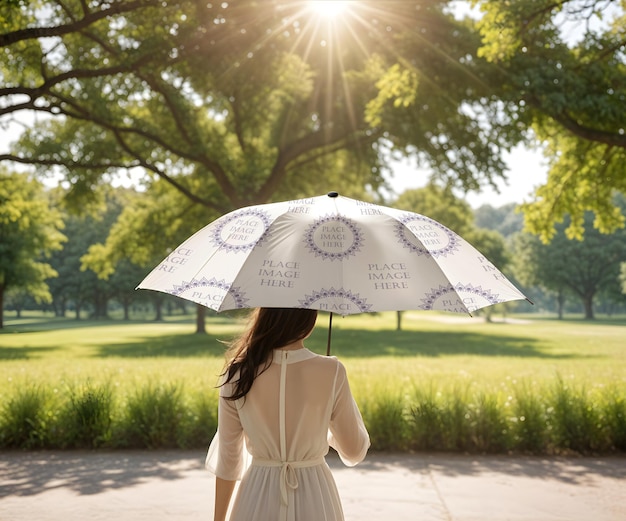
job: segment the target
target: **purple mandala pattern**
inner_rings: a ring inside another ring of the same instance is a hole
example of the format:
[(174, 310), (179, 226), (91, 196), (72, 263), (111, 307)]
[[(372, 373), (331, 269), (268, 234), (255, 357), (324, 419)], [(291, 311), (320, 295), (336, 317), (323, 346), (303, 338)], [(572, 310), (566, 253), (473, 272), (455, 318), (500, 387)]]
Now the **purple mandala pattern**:
[(235, 305), (233, 309), (240, 309), (249, 307), (247, 298), (245, 298), (245, 293), (241, 291), (239, 287), (235, 287), (231, 286), (231, 287), (228, 291), (227, 296), (233, 299)]
[(211, 287), (219, 289), (226, 293), (231, 285), (222, 280), (218, 281), (215, 277), (210, 280), (204, 277), (200, 279), (193, 279), (188, 282), (183, 280), (181, 284), (174, 285), (172, 290), (169, 293), (175, 296), (179, 296), (187, 291), (202, 288)]
[[(175, 296), (179, 296), (188, 291), (193, 290), (212, 288), (222, 292), (226, 295), (225, 296), (220, 303), (224, 301), (227, 296), (232, 298), (237, 309), (248, 307), (247, 306), (248, 299), (245, 298), (245, 294), (238, 287), (234, 287), (223, 280), (218, 280), (214, 278), (208, 279), (204, 277), (200, 279), (193, 279), (188, 282), (184, 281), (179, 285), (174, 285), (173, 289), (169, 293)], [(213, 310), (219, 308), (218, 304)]]
[(329, 289), (322, 289), (318, 291), (314, 291), (311, 295), (305, 295), (305, 299), (298, 301), (302, 307), (311, 309), (316, 302), (329, 298), (334, 299), (341, 299), (353, 303), (360, 312), (368, 312), (372, 306), (366, 302), (368, 301), (360, 296), (342, 288), (336, 289), (332, 287)]
[[(489, 289), (484, 289), (479, 286), (474, 287), (473, 285), (469, 284), (466, 285), (459, 283), (455, 285), (440, 285), (439, 288), (433, 288), (429, 294), (424, 298), (422, 300), (423, 304), (417, 309), (426, 310), (432, 310), (435, 303), (439, 298), (452, 294), (458, 295), (460, 293), (465, 293), (475, 295), (484, 299), (490, 306), (504, 301), (498, 295), (494, 295)], [(469, 310), (478, 309), (477, 307)]]
[[(396, 225), (395, 234), (401, 244), (410, 250), (415, 252), (419, 255), (430, 255), (433, 257), (444, 257), (457, 251), (460, 247), (460, 241), (458, 235), (453, 232), (439, 222), (424, 216), (413, 213), (406, 213), (401, 217)], [(436, 244), (440, 241), (433, 241), (432, 247), (427, 247), (428, 243), (428, 238), (423, 238), (414, 233), (407, 225), (416, 221), (432, 227), (436, 230), (437, 234), (444, 233), (447, 240), (442, 244)], [(419, 244), (411, 237), (407, 235), (407, 228), (409, 233), (413, 233), (420, 242)]]
[(271, 216), (265, 211), (254, 208), (249, 208), (232, 214), (219, 221), (212, 232), (210, 238), (213, 244), (228, 252), (245, 252), (260, 244), (268, 238), (268, 230), (271, 224)]
[[(328, 215), (317, 220), (309, 226), (305, 234), (305, 242), (310, 252), (314, 253), (316, 257), (321, 256), (324, 260), (328, 259), (332, 261), (337, 260), (356, 255), (360, 250), (363, 243), (363, 234), (359, 226), (353, 221), (346, 217), (338, 215)], [(329, 241), (333, 243), (332, 247), (328, 246), (315, 234), (320, 230), (332, 223), (339, 223), (340, 226), (345, 226), (351, 235), (351, 241), (345, 246), (341, 240)], [(334, 244), (342, 242), (339, 251), (333, 251), (333, 248), (339, 246)]]

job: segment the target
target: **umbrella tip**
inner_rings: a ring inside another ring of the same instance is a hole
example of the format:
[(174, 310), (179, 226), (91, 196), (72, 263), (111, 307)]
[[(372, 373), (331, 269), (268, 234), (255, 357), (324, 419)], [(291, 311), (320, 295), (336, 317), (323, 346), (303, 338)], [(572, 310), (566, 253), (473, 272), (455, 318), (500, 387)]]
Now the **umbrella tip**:
[(339, 193), (335, 191), (331, 191), (327, 193), (328, 197), (334, 198), (338, 197)]

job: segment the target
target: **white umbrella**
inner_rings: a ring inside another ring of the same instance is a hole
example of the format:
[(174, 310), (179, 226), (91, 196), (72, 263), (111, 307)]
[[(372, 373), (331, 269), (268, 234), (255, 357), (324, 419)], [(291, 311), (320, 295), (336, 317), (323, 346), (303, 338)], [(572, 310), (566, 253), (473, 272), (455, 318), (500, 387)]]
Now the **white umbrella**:
[(178, 296), (218, 311), (242, 308), (263, 307), (310, 308), (342, 315), (389, 310), (438, 310), (468, 313), (494, 304), (527, 298), (483, 255), (461, 237), (438, 222), (423, 215), (352, 199), (331, 192), (325, 196), (245, 207), (226, 214), (197, 232), (176, 248), (139, 284), (138, 289), (151, 289)]

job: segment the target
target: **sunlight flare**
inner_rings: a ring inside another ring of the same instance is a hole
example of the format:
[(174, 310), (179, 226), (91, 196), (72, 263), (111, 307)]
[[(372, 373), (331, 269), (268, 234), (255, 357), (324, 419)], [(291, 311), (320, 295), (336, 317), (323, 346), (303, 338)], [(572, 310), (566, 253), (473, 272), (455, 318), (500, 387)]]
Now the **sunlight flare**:
[(310, 0), (308, 3), (311, 10), (318, 15), (322, 16), (329, 19), (333, 19), (345, 12), (350, 2), (345, 0)]

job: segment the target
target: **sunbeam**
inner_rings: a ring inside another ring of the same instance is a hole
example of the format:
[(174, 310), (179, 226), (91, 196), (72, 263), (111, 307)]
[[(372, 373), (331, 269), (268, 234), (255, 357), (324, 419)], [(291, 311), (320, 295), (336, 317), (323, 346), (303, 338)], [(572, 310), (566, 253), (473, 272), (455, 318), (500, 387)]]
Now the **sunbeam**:
[[(345, 145), (346, 140), (353, 138), (354, 132), (367, 127), (364, 123), (364, 104), (375, 92), (364, 92), (357, 86), (369, 72), (368, 67), (385, 67), (392, 63), (399, 63), (401, 68), (408, 70), (440, 97), (446, 97), (446, 90), (439, 88), (436, 79), (423, 72), (424, 61), (435, 58), (447, 67), (458, 67), (466, 71), (473, 84), (481, 82), (472, 76), (472, 69), (441, 47), (442, 34), (455, 30), (437, 8), (427, 9), (420, 2), (357, 0), (273, 0), (267, 10), (259, 10), (254, 20), (241, 15), (233, 3), (232, 19), (236, 21), (240, 18), (250, 24), (250, 29), (243, 24), (240, 29), (252, 31), (259, 15), (267, 21), (266, 30), (257, 32), (246, 48), (239, 63), (244, 63), (264, 50), (278, 49), (302, 64), (302, 73), (311, 80), (306, 109), (315, 123), (317, 143), (327, 151)], [(289, 111), (301, 118), (302, 105), (295, 105)], [(282, 139), (291, 140), (290, 126), (286, 124)], [(376, 138), (376, 129), (372, 129), (370, 134), (372, 143)], [(292, 121), (287, 113), (285, 121)], [(420, 48), (425, 52), (414, 51)]]
[(343, 0), (310, 0), (308, 3), (310, 9), (315, 13), (329, 19), (333, 19), (339, 16), (348, 9), (350, 2)]

